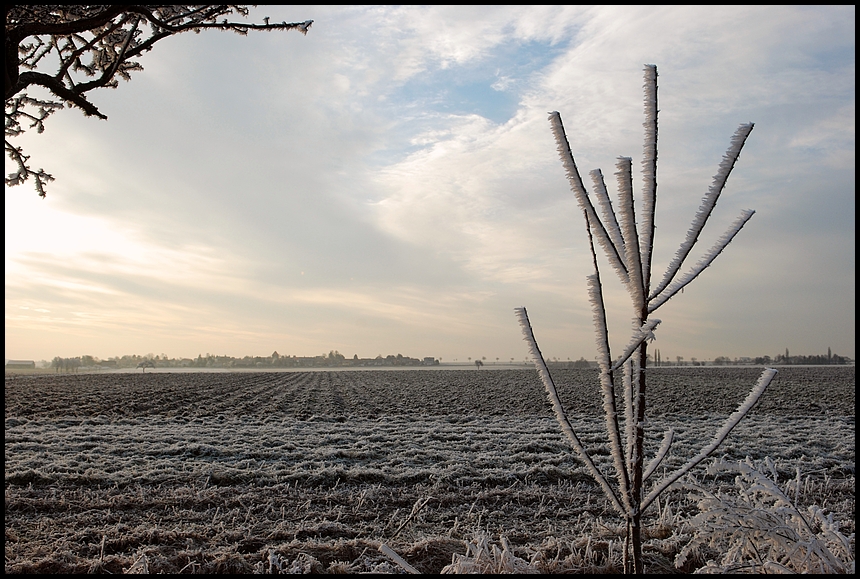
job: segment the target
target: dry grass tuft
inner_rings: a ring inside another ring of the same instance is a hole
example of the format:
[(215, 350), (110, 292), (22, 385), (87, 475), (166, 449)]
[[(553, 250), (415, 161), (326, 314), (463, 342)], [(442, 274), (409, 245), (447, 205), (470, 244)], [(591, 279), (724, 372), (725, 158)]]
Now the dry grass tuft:
[(501, 550), (497, 544), (493, 544), (485, 537), (480, 537), (467, 544), (467, 551), (465, 555), (453, 555), (452, 563), (441, 570), (441, 574), (535, 574), (540, 573), (539, 569), (533, 564), (515, 555), (505, 537), (500, 537)]

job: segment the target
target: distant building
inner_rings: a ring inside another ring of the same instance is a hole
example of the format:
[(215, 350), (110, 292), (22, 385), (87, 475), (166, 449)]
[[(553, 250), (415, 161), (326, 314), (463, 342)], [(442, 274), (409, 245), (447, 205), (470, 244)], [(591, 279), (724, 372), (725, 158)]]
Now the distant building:
[(10, 370), (19, 370), (36, 369), (35, 361), (29, 360), (8, 360), (5, 366), (5, 369)]
[(438, 365), (439, 365), (439, 361), (437, 360), (433, 357), (424, 357), (423, 360), (423, 365), (427, 366)]

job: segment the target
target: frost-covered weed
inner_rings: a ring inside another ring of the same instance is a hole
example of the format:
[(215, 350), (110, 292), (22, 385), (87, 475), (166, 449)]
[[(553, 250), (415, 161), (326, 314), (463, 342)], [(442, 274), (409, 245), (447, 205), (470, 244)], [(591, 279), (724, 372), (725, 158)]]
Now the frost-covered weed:
[(485, 537), (479, 537), (470, 542), (467, 546), (467, 553), (463, 555), (454, 555), (452, 563), (441, 570), (440, 574), (537, 574), (541, 571), (533, 564), (515, 555), (505, 537), (500, 538), (501, 549), (498, 545), (492, 543)]
[(124, 571), (124, 574), (149, 574), (149, 562), (147, 557), (145, 554), (141, 554), (139, 558), (133, 563), (131, 567)]
[[(833, 515), (815, 504), (802, 508), (797, 501), (803, 484), (799, 466), (796, 477), (780, 487), (774, 462), (767, 457), (761, 465), (749, 459), (741, 462), (718, 461), (707, 468), (709, 475), (735, 474), (734, 488), (729, 491), (710, 491), (700, 486), (693, 487), (701, 513), (693, 517), (689, 523), (695, 531), (693, 538), (681, 551), (674, 562), (678, 568), (683, 567), (692, 553), (701, 552), (708, 548), (718, 551), (721, 555), (718, 560), (711, 560), (696, 572), (703, 573), (785, 572), (796, 573), (855, 573), (854, 534), (844, 535)], [(762, 465), (770, 471), (772, 479), (762, 472)]]

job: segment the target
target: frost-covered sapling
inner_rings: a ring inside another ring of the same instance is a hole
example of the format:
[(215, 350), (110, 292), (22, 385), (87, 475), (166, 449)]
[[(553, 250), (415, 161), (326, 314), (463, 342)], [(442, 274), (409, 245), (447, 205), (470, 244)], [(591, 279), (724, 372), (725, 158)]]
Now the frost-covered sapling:
[[(601, 170), (590, 172), (595, 197), (602, 213), (600, 217), (583, 184), (567, 140), (560, 114), (554, 111), (549, 118), (570, 186), (584, 214), (595, 273), (587, 277), (588, 292), (594, 320), (607, 435), (611, 450), (616, 478), (614, 484), (594, 462), (584, 447), (564, 410), (548, 368), (536, 342), (525, 308), (517, 308), (516, 312), (531, 354), (563, 431), (614, 507), (627, 521), (627, 533), (624, 551), (625, 572), (643, 573), (641, 515), (663, 491), (712, 453), (757, 402), (775, 375), (777, 370), (766, 369), (745, 400), (718, 431), (710, 443), (682, 466), (661, 479), (646, 493), (645, 482), (656, 470), (670, 449), (674, 436), (673, 430), (669, 428), (655, 457), (646, 465), (644, 461), (644, 429), (646, 413), (646, 381), (647, 347), (660, 320), (650, 316), (708, 267), (754, 214), (751, 210), (744, 211), (718, 240), (685, 274), (679, 274), (713, 210), (746, 140), (753, 128), (753, 123), (741, 125), (735, 133), (712, 184), (703, 199), (684, 240), (659, 283), (651, 287), (652, 251), (655, 227), (657, 138), (657, 72), (655, 65), (645, 65), (645, 134), (641, 221), (637, 224), (634, 206), (631, 158), (619, 157), (616, 164), (618, 193), (617, 207), (612, 206)], [(632, 334), (620, 356), (613, 358), (610, 351), (606, 309), (594, 242), (595, 238), (630, 296), (633, 308)], [(621, 374), (623, 420), (619, 419), (616, 401), (616, 377)]]

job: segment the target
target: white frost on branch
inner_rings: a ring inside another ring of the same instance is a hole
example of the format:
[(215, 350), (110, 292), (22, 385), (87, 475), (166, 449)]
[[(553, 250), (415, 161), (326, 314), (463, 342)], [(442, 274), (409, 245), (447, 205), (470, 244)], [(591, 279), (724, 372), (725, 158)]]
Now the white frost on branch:
[(600, 280), (598, 274), (594, 274), (587, 277), (587, 287), (592, 308), (592, 315), (595, 331), (595, 339), (598, 351), (598, 361), (602, 373), (610, 372), (610, 352), (608, 336), (608, 330)]
[(587, 277), (587, 282), (595, 329), (595, 338), (598, 349), (598, 362), (600, 369), (600, 380), (603, 397), (603, 406), (611, 453), (615, 464), (615, 468), (622, 499), (625, 509), (624, 514), (632, 512), (629, 478), (626, 466), (625, 452), (621, 442), (621, 437), (615, 398), (614, 381), (611, 369), (611, 358), (608, 335), (608, 331), (599, 273)]
[(641, 400), (638, 385), (635, 380), (639, 375), (640, 366), (637, 358), (629, 358), (623, 366), (623, 389), (625, 413), (625, 434), (627, 449), (627, 460), (628, 476), (632, 478), (635, 473), (635, 465), (639, 462), (637, 438), (643, 434), (643, 426), (637, 419), (639, 411), (639, 407)]
[(622, 367), (625, 363), (639, 347), (644, 341), (657, 339), (652, 331), (662, 322), (659, 318), (650, 319), (634, 332), (628, 345), (622, 354), (609, 370), (613, 372)]
[(674, 429), (670, 427), (665, 434), (664, 438), (658, 451), (654, 458), (647, 466), (643, 474), (643, 481), (646, 481), (660, 465), (668, 452), (674, 439)]
[(771, 368), (766, 368), (760, 377), (757, 383), (744, 401), (733, 414), (729, 416), (724, 424), (716, 433), (712, 441), (699, 453), (678, 469), (658, 483), (642, 502), (641, 510), (644, 512), (654, 499), (673, 483), (696, 466), (722, 444), (729, 434), (748, 413), (758, 401), (778, 371)]
[(674, 259), (669, 265), (665, 274), (659, 285), (652, 290), (649, 300), (660, 293), (668, 286), (679, 270), (692, 249), (712, 212), (731, 172), (739, 156), (745, 141), (754, 127), (754, 123), (749, 123), (740, 126), (733, 135), (730, 145), (719, 166), (718, 171), (708, 192), (704, 197), (687, 233), (685, 240), (677, 251)]
[(606, 187), (603, 175), (600, 169), (596, 169), (589, 172), (592, 179), (594, 192), (603, 213), (603, 221), (611, 240), (615, 247), (618, 254), (624, 257), (625, 253), (625, 246), (623, 237), (609, 196)]
[(648, 312), (652, 313), (692, 281), (711, 264), (714, 260), (733, 239), (755, 212), (751, 210), (744, 210), (728, 229), (699, 261), (683, 276), (673, 282), (658, 296), (649, 301)]
[(625, 244), (624, 259), (629, 275), (628, 291), (633, 301), (634, 310), (638, 312), (642, 310), (645, 300), (640, 258), (639, 235), (636, 227), (632, 181), (632, 159), (628, 157), (618, 157), (616, 164), (616, 174), (619, 200), (618, 209), (620, 219), (621, 229)]
[(642, 277), (646, 284), (646, 293), (650, 282), (656, 199), (657, 133), (657, 124), (658, 111), (657, 104), (657, 71), (655, 65), (645, 65), (644, 99), (645, 119), (643, 125), (645, 132), (642, 165), (643, 174), (642, 215), (640, 245), (642, 269)]
[(604, 475), (591, 459), (569, 421), (558, 396), (557, 391), (548, 368), (536, 341), (524, 306), (514, 309), (525, 340), (529, 347), (530, 353), (544, 385), (552, 405), (557, 420), (580, 458), (584, 462), (594, 478), (595, 478), (614, 507), (620, 514), (626, 515), (625, 509), (622, 505), (613, 489)]
[(605, 314), (606, 310), (603, 298), (598, 265), (593, 241), (590, 245), (594, 261), (595, 273), (587, 278), (588, 291), (593, 313), (596, 341), (598, 348), (598, 362), (600, 369), (600, 380), (603, 397), (603, 403), (607, 431), (610, 441), (610, 447), (615, 466), (616, 474), (624, 509), (621, 513), (626, 517), (633, 512), (633, 506), (631, 501), (630, 482), (625, 462), (625, 453), (622, 445), (615, 398), (614, 379), (610, 369), (611, 358), (608, 335), (608, 328)]
[(593, 229), (599, 243), (604, 250), (611, 264), (616, 271), (621, 281), (626, 285), (630, 279), (623, 258), (613, 244), (586, 191), (574, 160), (559, 113), (556, 111), (549, 114), (551, 126), (557, 145), (557, 149), (565, 170), (572, 191), (586, 215), (588, 226)]

